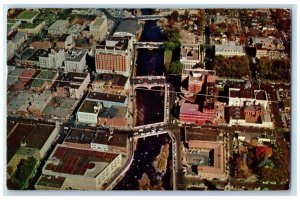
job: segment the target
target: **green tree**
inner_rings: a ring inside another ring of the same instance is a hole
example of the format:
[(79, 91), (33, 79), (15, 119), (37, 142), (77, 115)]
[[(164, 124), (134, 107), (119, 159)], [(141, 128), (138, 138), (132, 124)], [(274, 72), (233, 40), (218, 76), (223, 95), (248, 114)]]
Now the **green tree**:
[(167, 73), (170, 74), (180, 74), (182, 72), (183, 64), (179, 61), (174, 61), (174, 63), (173, 61), (167, 69)]

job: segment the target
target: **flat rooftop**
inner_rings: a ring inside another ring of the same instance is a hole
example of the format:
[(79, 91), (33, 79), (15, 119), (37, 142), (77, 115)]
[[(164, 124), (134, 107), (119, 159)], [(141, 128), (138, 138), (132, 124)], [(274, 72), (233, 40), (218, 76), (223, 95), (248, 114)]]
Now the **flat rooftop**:
[(113, 146), (126, 147), (127, 145), (127, 140), (129, 132), (125, 131), (119, 131), (115, 130), (111, 135), (109, 129), (88, 130), (84, 129), (78, 129), (72, 128), (68, 134), (64, 142), (78, 143), (83, 144), (91, 144), (89, 143), (104, 144)]
[(183, 44), (181, 47), (181, 56), (187, 59), (188, 60), (200, 60), (200, 46), (198, 45)]
[(104, 101), (110, 101), (115, 102), (124, 103), (127, 98), (127, 96), (115, 94), (102, 93), (98, 92), (90, 92), (87, 97), (89, 99)]
[(37, 183), (35, 184), (38, 186), (42, 186), (47, 187), (60, 189), (62, 186), (66, 178), (64, 177), (56, 176), (46, 175), (42, 174), (39, 179)]
[(100, 152), (91, 150), (87, 150), (71, 148), (58, 145), (51, 156), (48, 160), (45, 166), (45, 169), (50, 171), (59, 173), (76, 175), (93, 177), (97, 176), (100, 172), (104, 170), (106, 166), (116, 158), (119, 154)]
[(39, 13), (38, 11), (34, 11), (26, 10), (24, 11), (18, 15), (16, 19), (24, 19), (29, 20), (33, 18), (39, 14)]
[(41, 149), (45, 143), (48, 139), (52, 132), (54, 131), (55, 127), (54, 125), (48, 125), (38, 124), (32, 131), (30, 135), (26, 138), (25, 143), (26, 141), (26, 147), (30, 148)]
[(69, 61), (78, 62), (82, 60), (83, 57), (87, 54), (88, 50), (86, 49), (78, 49), (74, 50), (75, 49), (68, 51), (66, 55), (66, 59), (64, 60)]
[(85, 100), (80, 107), (78, 111), (79, 112), (94, 113), (95, 113), (94, 110), (94, 106), (97, 106), (97, 103), (94, 101)]
[(219, 133), (220, 132), (214, 129), (192, 128), (186, 128), (186, 141), (192, 140), (209, 141), (217, 141), (218, 139)]
[(73, 72), (70, 72), (63, 74), (57, 77), (57, 78), (51, 87), (53, 89), (57, 87), (64, 87), (79, 88), (80, 86), (88, 75), (87, 73), (79, 73)]

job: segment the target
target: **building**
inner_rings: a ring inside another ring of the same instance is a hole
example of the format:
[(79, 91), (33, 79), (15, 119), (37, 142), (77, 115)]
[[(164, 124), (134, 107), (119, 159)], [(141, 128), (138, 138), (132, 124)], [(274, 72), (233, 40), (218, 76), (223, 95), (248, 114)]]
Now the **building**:
[(128, 153), (129, 142), (128, 137), (129, 132), (125, 131), (121, 131), (117, 130), (111, 131), (108, 129), (99, 129), (95, 130), (83, 129), (71, 128), (66, 138), (63, 143), (63, 145), (74, 148), (77, 148), (91, 150), (106, 152), (109, 152), (126, 154)]
[(125, 19), (121, 21), (117, 27), (113, 35), (115, 37), (121, 37), (128, 36), (132, 38), (135, 42), (140, 36), (142, 31), (142, 28), (140, 24), (138, 24), (138, 20), (132, 19)]
[(43, 159), (46, 155), (46, 153), (49, 149), (52, 143), (58, 134), (58, 127), (54, 125), (44, 124), (37, 124), (35, 125), (23, 123), (16, 123), (13, 129), (8, 131), (7, 145), (8, 149), (7, 156), (7, 167), (11, 167), (12, 170), (10, 176), (15, 171), (21, 159), (26, 159), (30, 157), (33, 157), (39, 160)]
[(229, 107), (229, 125), (235, 125), (251, 127), (272, 128), (270, 129), (274, 128), (274, 126), (273, 121), (272, 121), (270, 112), (269, 112), (263, 108), (265, 107), (258, 105), (251, 105), (247, 106), (240, 107), (236, 106), (233, 106)]
[(48, 29), (48, 34), (53, 35), (61, 35), (65, 33), (67, 33), (67, 28), (69, 25), (69, 21), (67, 20), (58, 20), (54, 22)]
[(220, 135), (219, 130), (211, 129), (186, 128), (185, 134), (186, 142), (188, 145), (186, 156), (186, 162), (189, 166), (189, 170), (187, 170), (187, 176), (193, 176), (197, 177), (201, 179), (207, 179), (211, 180), (215, 178), (220, 179), (225, 179), (228, 177), (225, 170), (226, 166), (225, 152), (226, 150), (224, 146), (223, 139)]
[(46, 89), (46, 88), (49, 89), (52, 84), (53, 84), (55, 79), (58, 77), (58, 73), (54, 71), (42, 70), (35, 78), (32, 82), (30, 86), (30, 90), (33, 91), (40, 93)]
[(21, 21), (8, 20), (7, 23), (7, 37), (8, 37), (13, 33), (14, 33), (17, 28), (21, 23)]
[(11, 41), (14, 43), (15, 47), (15, 49), (18, 49), (27, 39), (27, 33), (23, 32), (17, 32), (12, 38), (11, 36)]
[(197, 94), (198, 93), (202, 90), (202, 85), (204, 81), (205, 77), (205, 75), (204, 77), (200, 71), (200, 73), (193, 71), (192, 70), (188, 77), (188, 91), (191, 93)]
[(19, 75), (20, 77), (24, 70), (24, 69), (19, 68), (15, 68), (13, 71), (9, 72), (7, 80), (7, 86), (9, 87), (14, 85), (17, 84), (19, 80)]
[(70, 49), (65, 55), (65, 72), (83, 72), (86, 67), (86, 55), (88, 51), (89, 50), (83, 49)]
[(59, 36), (56, 42), (56, 48), (61, 49), (71, 49), (74, 45), (74, 37), (73, 39), (74, 35), (72, 34), (61, 34), (63, 35)]
[(125, 37), (119, 38), (113, 37), (115, 38), (110, 38), (107, 40), (105, 45), (97, 45), (95, 51), (95, 58), (96, 72), (99, 73), (114, 73), (121, 74), (125, 76), (129, 76), (130, 68), (130, 56), (128, 48), (129, 48), (129, 39)]
[(108, 29), (107, 20), (106, 16), (100, 16), (102, 17), (97, 17), (91, 22), (89, 28), (90, 26), (90, 34), (95, 38), (93, 39), (100, 40), (100, 41), (104, 39), (107, 33)]
[[(103, 189), (105, 185), (117, 171), (122, 165), (124, 161), (121, 154), (102, 152), (91, 150), (80, 149), (76, 148), (72, 148), (61, 145), (57, 145), (50, 157), (47, 161), (45, 165), (42, 170), (43, 176), (64, 177), (64, 180), (62, 184), (60, 189), (69, 189), (88, 190), (92, 190)], [(37, 185), (40, 184), (38, 180)]]
[(233, 41), (227, 43), (219, 45), (215, 45), (215, 54), (216, 56), (219, 55), (226, 57), (239, 56), (243, 56), (247, 55), (245, 53), (244, 47), (240, 45), (238, 45)]
[(41, 32), (44, 27), (46, 26), (46, 22), (44, 21), (36, 21), (32, 24), (20, 24), (18, 27), (18, 31), (20, 32), (24, 32), (30, 35), (35, 35)]
[(22, 22), (30, 23), (34, 23), (33, 22), (37, 16), (38, 16), (39, 12), (35, 10), (26, 10), (24, 11), (17, 16), (16, 19)]
[(180, 113), (179, 117), (181, 122), (188, 123), (203, 124), (210, 123), (214, 123), (215, 111), (215, 95), (216, 91), (215, 86), (215, 76), (209, 73), (203, 76), (203, 85), (201, 90), (195, 99), (195, 103), (189, 103), (183, 102), (180, 109)]
[(82, 123), (86, 123), (97, 124), (98, 122), (98, 115), (102, 107), (98, 102), (93, 101), (85, 100), (80, 107), (77, 113), (76, 114), (78, 122)]
[(245, 87), (235, 88), (229, 88), (229, 106), (237, 106), (242, 107), (240, 106), (248, 105), (249, 106), (254, 104), (261, 105), (266, 109), (268, 105), (268, 99), (267, 94), (265, 90), (255, 90), (250, 87), (249, 87), (246, 85)]
[(69, 72), (58, 76), (58, 77), (51, 87), (51, 89), (55, 94), (55, 96), (64, 98), (65, 97), (79, 99), (83, 96), (84, 93), (87, 89), (87, 87), (90, 81), (90, 75), (87, 73), (81, 73)]
[(201, 49), (199, 44), (182, 44), (181, 46), (181, 50), (180, 61), (183, 65), (183, 69), (192, 69), (198, 64), (204, 61), (202, 57), (203, 57)]
[[(49, 54), (48, 50), (40, 49), (36, 50), (31, 48), (28, 48), (22, 52), (21, 55), (15, 55), (17, 56), (16, 61), (16, 63), (18, 66), (31, 67), (35, 68), (41, 65), (40, 64), (39, 58), (44, 56), (44, 57), (48, 55)], [(44, 64), (43, 62), (42, 64)]]
[(100, 92), (105, 91), (109, 93), (119, 93), (117, 94), (124, 92), (124, 91), (129, 89), (130, 85), (129, 78), (123, 75), (119, 74), (115, 74), (101, 73), (102, 74), (98, 74), (93, 82), (92, 88), (93, 86), (93, 91)]
[(127, 107), (123, 106), (113, 106), (111, 107), (103, 107), (100, 111), (98, 115), (98, 124), (104, 126), (115, 127), (117, 128), (129, 126), (129, 124), (127, 120)]
[(10, 60), (12, 57), (13, 59), (13, 57), (15, 53), (15, 45), (10, 39), (7, 43), (6, 47), (7, 51), (7, 60)]
[(113, 106), (127, 107), (128, 103), (128, 97), (124, 95), (113, 94), (97, 92), (90, 92), (87, 97), (86, 99), (90, 100), (91, 101), (99, 102), (103, 107), (109, 108)]
[(42, 117), (42, 113), (44, 109), (51, 100), (52, 99), (52, 95), (50, 91), (49, 90), (45, 90), (41, 93), (33, 93), (26, 91), (23, 92), (18, 94), (12, 101), (8, 103), (7, 108), (8, 115), (27, 116)]
[(30, 47), (34, 49), (42, 49), (47, 50), (52, 47), (52, 43), (49, 41), (35, 41), (30, 43)]
[(54, 49), (47, 49), (49, 50), (45, 53), (39, 56), (39, 66), (42, 68), (54, 69), (58, 69), (58, 68), (62, 67), (63, 63), (65, 59), (65, 53), (63, 49), (56, 50)]
[(26, 85), (27, 85), (28, 82), (33, 76), (34, 75), (38, 73), (40, 73), (36, 71), (31, 69), (25, 69), (25, 71), (24, 69), (20, 75), (19, 75), (18, 79), (19, 81), (16, 86), (16, 89), (20, 91), (24, 90)]

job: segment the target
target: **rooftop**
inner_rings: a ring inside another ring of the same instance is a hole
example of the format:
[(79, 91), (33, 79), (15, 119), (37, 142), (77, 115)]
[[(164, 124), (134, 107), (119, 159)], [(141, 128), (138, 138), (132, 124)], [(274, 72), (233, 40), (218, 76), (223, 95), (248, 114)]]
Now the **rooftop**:
[(116, 158), (119, 154), (101, 152), (90, 150), (85, 150), (66, 147), (59, 145), (55, 148), (53, 153), (47, 162), (45, 166), (45, 170), (49, 170), (53, 172), (57, 172), (59, 173), (76, 175), (92, 177), (93, 178), (97, 176), (100, 172), (104, 170), (106, 166)]
[(62, 29), (69, 25), (69, 21), (67, 20), (58, 20), (54, 22), (48, 29), (48, 30), (51, 29), (49, 30), (54, 29)]
[(139, 25), (137, 20), (133, 19), (125, 19), (127, 20), (122, 20), (118, 26), (117, 27), (114, 33), (115, 36), (115, 33), (122, 32), (129, 33), (133, 35), (137, 34), (136, 33), (136, 31), (138, 31), (140, 27), (140, 25)]
[(95, 80), (96, 81), (102, 81), (106, 83), (103, 85), (109, 86), (113, 86), (124, 87), (127, 81), (128, 81), (128, 77), (125, 76), (120, 74), (113, 74), (101, 73), (100, 75), (99, 73)]
[(36, 78), (31, 84), (31, 87), (41, 87), (45, 81), (52, 81), (57, 74), (57, 72), (44, 70), (40, 72)]
[(113, 106), (109, 108), (102, 108), (99, 113), (99, 117), (108, 118), (124, 118), (126, 117), (127, 109), (126, 107), (114, 106)]
[(81, 61), (83, 57), (87, 54), (88, 50), (86, 49), (71, 49), (66, 55), (66, 61), (70, 61), (77, 62)]
[(48, 125), (38, 124), (33, 130), (30, 135), (26, 138), (25, 143), (26, 141), (26, 147), (30, 148), (41, 149), (45, 143), (48, 139), (52, 132), (54, 131), (55, 127), (54, 125)]
[(26, 10), (24, 11), (18, 15), (16, 19), (24, 19), (28, 20), (33, 18), (39, 14), (39, 13), (38, 11), (34, 11)]
[(127, 98), (127, 96), (115, 94), (102, 93), (98, 92), (90, 92), (87, 97), (89, 99), (104, 101), (110, 101), (114, 102), (125, 103), (125, 102)]
[(104, 18), (100, 17), (96, 17), (94, 21), (91, 22), (90, 26), (101, 26), (105, 20)]
[(43, 186), (47, 187), (60, 189), (62, 186), (66, 178), (64, 177), (57, 176), (45, 175), (43, 173), (36, 184), (38, 186)]
[(57, 87), (64, 87), (79, 88), (80, 86), (88, 75), (89, 74), (83, 73), (69, 72), (58, 76), (56, 80), (51, 87), (53, 89), (55, 89)]
[(228, 42), (228, 43), (220, 45), (215, 45), (215, 52), (235, 52), (244, 53), (244, 49), (243, 46), (239, 45), (236, 45), (235, 42)]
[(219, 133), (220, 132), (214, 129), (206, 129), (192, 128), (188, 127), (187, 129), (186, 127), (186, 141), (192, 140), (209, 141), (217, 141), (218, 139)]
[(97, 102), (93, 101), (85, 100), (80, 107), (78, 111), (79, 112), (94, 113), (100, 112), (99, 111), (99, 109), (95, 112), (95, 111), (94, 107), (97, 106)]
[(187, 59), (188, 60), (199, 60), (200, 62), (200, 46), (198, 45), (187, 44), (183, 44), (181, 47), (181, 56)]

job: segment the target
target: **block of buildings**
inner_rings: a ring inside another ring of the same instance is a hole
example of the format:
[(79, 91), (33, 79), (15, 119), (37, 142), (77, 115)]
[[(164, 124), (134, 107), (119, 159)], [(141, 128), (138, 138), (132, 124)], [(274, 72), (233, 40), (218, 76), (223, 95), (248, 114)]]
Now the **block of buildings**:
[(35, 78), (31, 84), (30, 86), (30, 90), (33, 91), (40, 93), (45, 89), (49, 89), (52, 84), (53, 84), (55, 80), (58, 76), (58, 73), (54, 71), (42, 70)]
[(41, 93), (33, 93), (26, 91), (25, 93), (25, 91), (17, 95), (12, 101), (8, 103), (7, 107), (7, 111), (9, 115), (28, 116), (30, 116), (41, 117), (44, 109), (50, 101), (51, 101), (52, 97), (51, 91), (47, 90), (45, 90)]
[(69, 72), (58, 76), (58, 77), (55, 81), (51, 87), (51, 89), (55, 94), (58, 97), (65, 97), (78, 99), (82, 97), (84, 93), (87, 89), (87, 87), (90, 81), (90, 75), (87, 73), (81, 73)]
[(227, 43), (219, 45), (215, 45), (215, 55), (220, 55), (225, 57), (240, 56), (245, 56), (245, 50), (243, 46), (237, 44), (233, 41)]
[(16, 169), (21, 159), (28, 159), (29, 157), (33, 157), (39, 160), (43, 159), (45, 156), (52, 143), (58, 134), (58, 127), (54, 125), (44, 124), (34, 124), (18, 123), (14, 123), (14, 129), (8, 130), (7, 145), (8, 150), (7, 153), (7, 167), (11, 167), (11, 174), (7, 174), (10, 176)]
[(82, 123), (86, 123), (97, 124), (98, 122), (98, 117), (99, 113), (102, 108), (102, 105), (98, 102), (87, 100), (85, 100), (80, 107), (76, 114), (78, 122)]
[(100, 40), (100, 41), (104, 39), (107, 33), (108, 29), (107, 20), (106, 16), (100, 16), (102, 17), (97, 17), (91, 22), (89, 26), (90, 28), (90, 33), (96, 40)]
[(96, 72), (99, 73), (114, 73), (121, 74), (127, 76), (129, 76), (130, 66), (130, 56), (128, 48), (129, 48), (129, 39), (123, 37), (119, 38), (113, 37), (115, 38), (110, 38), (106, 41), (105, 45), (97, 45), (95, 51), (95, 58)]
[(17, 82), (16, 89), (20, 91), (24, 90), (25, 88), (25, 87), (31, 78), (36, 74), (37, 74), (37, 71), (35, 70), (30, 69), (27, 69), (23, 70), (20, 74), (18, 78), (19, 81)]
[(62, 65), (65, 59), (65, 53), (63, 49), (47, 49), (44, 53), (39, 56), (39, 66), (42, 68), (54, 69), (58, 69), (58, 68), (62, 67)]
[(11, 86), (16, 84), (19, 80), (19, 76), (23, 73), (24, 69), (18, 68), (16, 68), (8, 74), (7, 83), (8, 86)]
[(67, 28), (69, 25), (69, 21), (67, 20), (58, 20), (54, 22), (48, 29), (48, 33), (51, 35), (63, 35), (61, 34), (67, 33)]
[(70, 49), (65, 55), (65, 63), (64, 61), (65, 72), (83, 72), (86, 67), (86, 55), (88, 51), (89, 50), (83, 49)]
[[(57, 145), (50, 157), (47, 161), (45, 165), (42, 170), (43, 176), (61, 177), (65, 178), (63, 182), (60, 189), (69, 189), (88, 190), (92, 190), (103, 189), (105, 185), (116, 172), (122, 165), (124, 161), (121, 154), (103, 152), (91, 150), (72, 148), (61, 145)], [(35, 188), (38, 188), (39, 180)]]
[(126, 154), (128, 151), (129, 144), (128, 135), (129, 132), (125, 131), (121, 131), (117, 130), (111, 131), (108, 129), (101, 129), (95, 130), (71, 128), (66, 138), (63, 143), (63, 145), (74, 148), (77, 148), (91, 150), (106, 152), (110, 152)]

